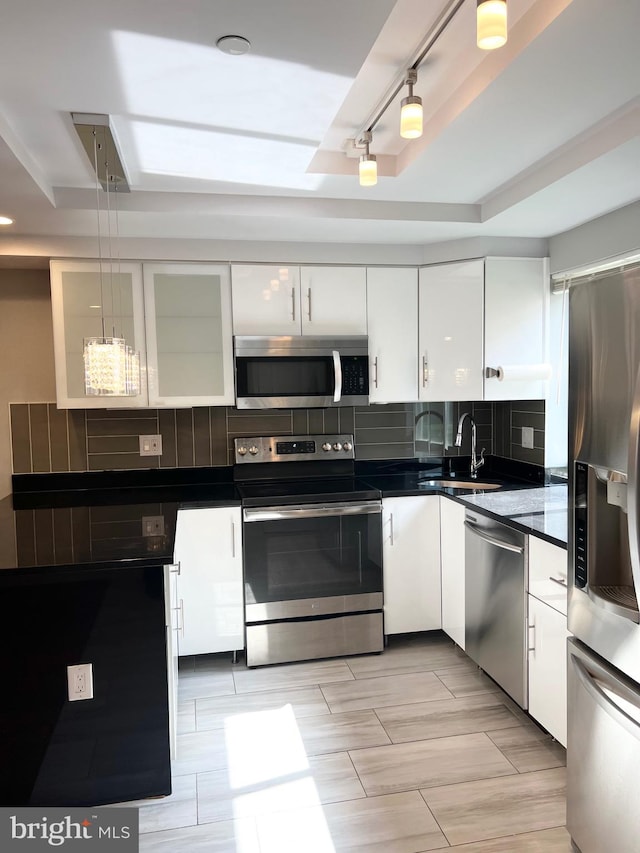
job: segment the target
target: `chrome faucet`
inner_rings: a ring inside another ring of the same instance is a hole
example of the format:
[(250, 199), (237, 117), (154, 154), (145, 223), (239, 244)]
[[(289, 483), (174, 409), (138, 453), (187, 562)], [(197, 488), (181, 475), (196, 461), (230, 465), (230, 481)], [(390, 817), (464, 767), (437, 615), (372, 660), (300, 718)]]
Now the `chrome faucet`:
[(472, 430), (471, 437), (471, 459), (470, 474), (471, 478), (477, 478), (477, 472), (479, 468), (483, 466), (485, 462), (484, 458), (485, 448), (482, 448), (479, 461), (477, 458), (476, 451), (476, 425), (474, 419), (468, 411), (461, 415), (458, 423), (455, 441), (455, 446), (460, 447), (462, 443), (462, 431), (465, 418), (469, 418)]

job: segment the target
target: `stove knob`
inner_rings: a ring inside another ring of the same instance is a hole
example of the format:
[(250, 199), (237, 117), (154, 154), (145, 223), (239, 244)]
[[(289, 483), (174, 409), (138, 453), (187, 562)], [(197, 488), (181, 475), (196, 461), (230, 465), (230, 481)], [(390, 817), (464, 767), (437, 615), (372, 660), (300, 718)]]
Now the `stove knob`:
[(352, 442), (346, 441), (343, 445), (343, 450), (347, 452), (351, 451), (353, 448)]
[(333, 444), (333, 450), (335, 451), (339, 451), (343, 448), (342, 447), (341, 443), (337, 442)]
[(331, 444), (327, 442), (326, 442), (322, 444), (322, 450), (326, 452), (331, 450)]
[(254, 456), (258, 454), (259, 450), (257, 446), (253, 445), (249, 448), (249, 453)]
[(247, 449), (245, 446), (241, 446), (237, 448), (237, 453), (239, 456), (243, 456), (247, 454)]

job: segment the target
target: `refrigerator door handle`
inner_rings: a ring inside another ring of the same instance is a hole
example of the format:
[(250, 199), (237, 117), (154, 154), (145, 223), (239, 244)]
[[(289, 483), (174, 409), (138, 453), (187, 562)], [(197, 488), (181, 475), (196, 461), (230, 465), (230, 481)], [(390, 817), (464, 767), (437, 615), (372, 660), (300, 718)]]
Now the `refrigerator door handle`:
[(629, 429), (628, 470), (627, 515), (630, 562), (635, 589), (640, 591), (640, 549), (638, 515), (638, 470), (640, 463), (640, 367), (636, 377)]
[(578, 679), (584, 689), (597, 705), (636, 738), (640, 741), (640, 696), (628, 688), (613, 675), (596, 665), (586, 664), (571, 654), (571, 661)]

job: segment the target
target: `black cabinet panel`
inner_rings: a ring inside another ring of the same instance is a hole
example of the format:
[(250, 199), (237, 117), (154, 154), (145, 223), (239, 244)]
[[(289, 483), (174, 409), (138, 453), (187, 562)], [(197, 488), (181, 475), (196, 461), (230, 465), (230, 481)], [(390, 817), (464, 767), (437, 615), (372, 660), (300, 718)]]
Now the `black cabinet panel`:
[[(0, 681), (4, 698), (0, 706), (0, 802), (4, 805), (91, 805), (170, 793), (166, 640), (162, 566), (148, 567), (37, 573), (12, 585), (10, 573), (2, 573), (0, 588), (3, 616), (0, 626)], [(70, 702), (67, 697), (67, 666), (85, 662), (93, 665), (94, 699)]]

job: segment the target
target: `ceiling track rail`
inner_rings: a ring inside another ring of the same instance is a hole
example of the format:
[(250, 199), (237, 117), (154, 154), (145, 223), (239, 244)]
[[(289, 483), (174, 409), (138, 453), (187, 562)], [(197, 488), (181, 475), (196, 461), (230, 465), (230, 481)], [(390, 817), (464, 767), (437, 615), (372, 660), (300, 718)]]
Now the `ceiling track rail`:
[(361, 127), (355, 138), (359, 141), (365, 133), (371, 133), (405, 85), (407, 78), (407, 71), (417, 71), (466, 0), (450, 0), (441, 13), (416, 53), (404, 65), (402, 73), (396, 80), (367, 123)]

